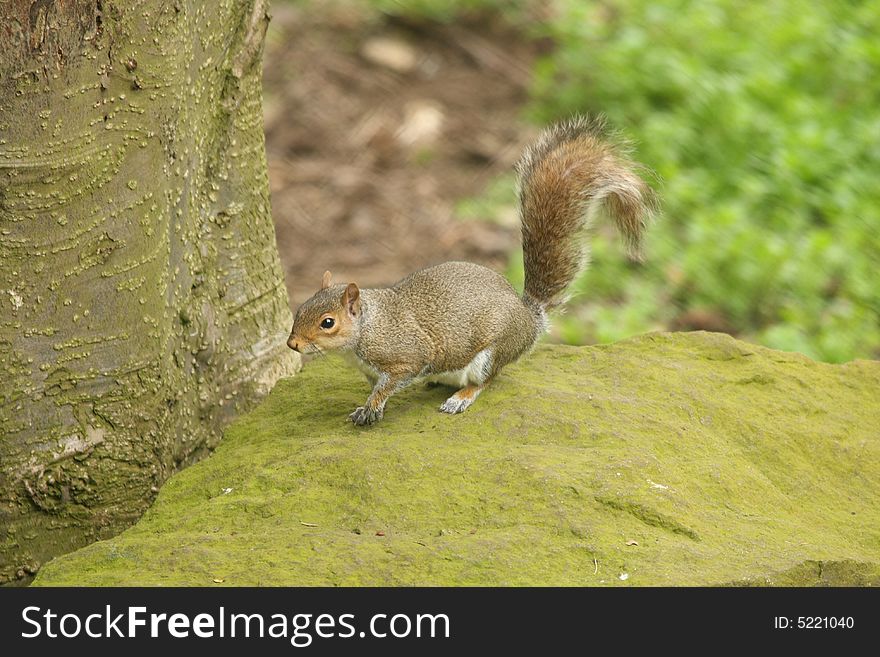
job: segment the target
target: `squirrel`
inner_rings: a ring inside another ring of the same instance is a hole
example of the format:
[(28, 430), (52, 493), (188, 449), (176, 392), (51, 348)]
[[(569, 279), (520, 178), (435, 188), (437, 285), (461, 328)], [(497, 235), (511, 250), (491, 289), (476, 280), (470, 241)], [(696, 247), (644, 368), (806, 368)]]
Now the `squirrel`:
[(612, 135), (602, 117), (575, 117), (545, 129), (531, 146), (527, 147), (515, 167), (518, 177), (518, 199), (525, 273), (524, 292), (520, 297), (505, 278), (489, 268), (466, 262), (448, 262), (417, 271), (388, 288), (360, 289), (355, 283), (332, 285), (330, 271), (324, 273), (321, 289), (297, 309), (287, 346), (299, 352), (321, 354), (334, 348), (350, 352), (374, 386), (367, 400), (348, 416), (355, 425), (371, 425), (382, 418), (388, 398), (414, 381), (425, 379), (460, 388), (439, 407), (442, 412), (452, 414), (465, 411), (502, 368), (532, 349), (548, 326), (548, 312), (566, 302), (566, 290), (587, 263), (588, 250), (582, 235), (600, 206), (612, 217), (632, 259), (641, 260), (641, 242), (647, 226), (656, 209), (656, 195), (639, 174), (643, 167), (628, 159), (626, 143)]

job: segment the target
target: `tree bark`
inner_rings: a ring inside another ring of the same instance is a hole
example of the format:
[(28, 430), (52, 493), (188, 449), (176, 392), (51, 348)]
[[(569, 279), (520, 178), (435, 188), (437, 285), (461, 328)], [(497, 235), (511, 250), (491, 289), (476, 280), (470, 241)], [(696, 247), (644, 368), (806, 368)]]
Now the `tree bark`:
[(143, 512), (164, 480), (175, 470), (202, 456), (219, 441), (223, 426), (299, 365), (285, 346), (290, 317), (270, 213), (262, 124), (261, 83), (262, 44), (268, 19), (264, 0), (146, 0), (127, 2), (104, 0), (7, 0), (0, 4), (0, 389), (0, 583), (26, 579), (47, 559), (121, 530)]

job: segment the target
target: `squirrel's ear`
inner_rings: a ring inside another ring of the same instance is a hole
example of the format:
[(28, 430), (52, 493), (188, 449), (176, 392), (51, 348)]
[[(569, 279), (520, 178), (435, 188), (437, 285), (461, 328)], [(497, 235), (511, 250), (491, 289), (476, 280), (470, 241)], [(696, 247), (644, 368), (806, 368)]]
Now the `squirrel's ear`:
[(328, 289), (331, 285), (331, 273), (329, 270), (324, 272), (322, 279), (322, 284), (321, 289)]
[(359, 315), (361, 307), (359, 289), (355, 283), (349, 283), (343, 295), (343, 304), (346, 308), (349, 314), (354, 317)]

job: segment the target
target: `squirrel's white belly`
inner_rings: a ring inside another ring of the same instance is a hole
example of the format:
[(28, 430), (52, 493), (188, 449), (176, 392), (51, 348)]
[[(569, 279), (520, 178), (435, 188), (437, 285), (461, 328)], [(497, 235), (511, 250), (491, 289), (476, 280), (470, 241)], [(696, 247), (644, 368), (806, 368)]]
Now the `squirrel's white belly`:
[(480, 385), (485, 382), (491, 369), (492, 355), (491, 349), (486, 349), (477, 353), (474, 358), (465, 368), (453, 371), (431, 374), (426, 377), (426, 380), (460, 388), (469, 385)]
[[(477, 353), (473, 360), (464, 368), (458, 370), (428, 374), (420, 379), (460, 388), (469, 385), (480, 385), (484, 383), (491, 371), (492, 355), (492, 349), (488, 348)], [(361, 370), (373, 384), (380, 378), (380, 372), (351, 352), (349, 352), (351, 361)]]

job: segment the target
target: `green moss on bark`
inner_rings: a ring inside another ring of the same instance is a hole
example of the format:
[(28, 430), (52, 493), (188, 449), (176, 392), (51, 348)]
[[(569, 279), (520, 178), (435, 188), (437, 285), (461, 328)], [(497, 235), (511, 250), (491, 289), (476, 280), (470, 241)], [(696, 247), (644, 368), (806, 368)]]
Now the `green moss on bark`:
[(281, 380), (266, 401), (227, 429), (223, 442), (210, 458), (172, 477), (144, 517), (125, 533), (50, 562), (36, 578), (39, 585), (210, 585), (216, 577), (231, 585), (530, 585), (877, 584), (880, 567), (880, 363), (863, 361), (835, 366), (742, 343), (721, 334), (654, 334), (614, 345), (584, 348), (544, 347), (504, 372), (467, 413), (451, 417), (436, 412), (449, 389), (416, 387), (391, 398), (384, 421), (366, 431), (349, 425), (345, 416), (364, 399), (368, 386), (336, 357), (313, 361), (298, 378)]
[(262, 125), (260, 62), (266, 3), (260, 0), (106, 2), (4, 2), (0, 30), (5, 39), (0, 54), (0, 583), (26, 578), (47, 558), (117, 532), (139, 516), (169, 474), (204, 454), (219, 441), (221, 428), (297, 365), (283, 343), (291, 321), (270, 216)]

